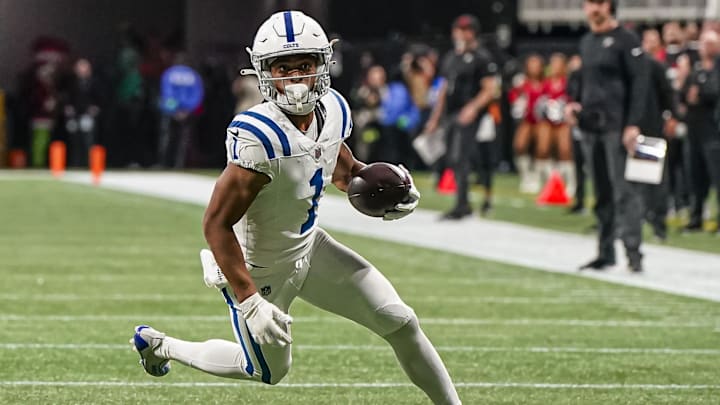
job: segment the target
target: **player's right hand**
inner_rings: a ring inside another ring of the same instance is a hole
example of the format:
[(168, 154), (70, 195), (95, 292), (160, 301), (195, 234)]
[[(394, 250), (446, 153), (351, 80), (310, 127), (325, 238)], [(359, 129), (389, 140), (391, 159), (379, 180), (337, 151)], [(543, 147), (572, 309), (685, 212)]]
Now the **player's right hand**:
[(289, 326), (292, 322), (292, 317), (282, 311), (276, 306), (263, 298), (256, 292), (238, 304), (237, 308), (243, 316), (247, 324), (250, 333), (255, 342), (261, 345), (271, 345), (283, 347), (293, 342), (289, 332)]

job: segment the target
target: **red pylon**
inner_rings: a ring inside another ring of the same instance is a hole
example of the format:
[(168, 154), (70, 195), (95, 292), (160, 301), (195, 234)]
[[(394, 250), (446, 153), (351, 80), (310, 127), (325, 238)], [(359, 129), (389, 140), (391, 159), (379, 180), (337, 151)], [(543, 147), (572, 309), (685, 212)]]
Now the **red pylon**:
[(539, 205), (568, 205), (571, 201), (565, 190), (565, 186), (561, 176), (555, 171), (553, 171), (545, 186), (535, 201)]
[(451, 169), (445, 169), (439, 181), (437, 189), (438, 193), (443, 194), (452, 194), (456, 193), (457, 189), (454, 173)]

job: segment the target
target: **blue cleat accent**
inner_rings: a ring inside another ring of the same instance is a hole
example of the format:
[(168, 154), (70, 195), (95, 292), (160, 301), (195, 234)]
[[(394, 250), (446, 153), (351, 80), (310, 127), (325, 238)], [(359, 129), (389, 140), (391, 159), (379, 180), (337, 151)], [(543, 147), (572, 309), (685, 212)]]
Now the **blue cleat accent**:
[(135, 328), (135, 333), (130, 341), (134, 349), (140, 356), (140, 363), (144, 370), (151, 376), (160, 377), (169, 373), (170, 369), (170, 365), (169, 360), (157, 356), (154, 351), (159, 347), (165, 337), (165, 335), (146, 325), (140, 325)]

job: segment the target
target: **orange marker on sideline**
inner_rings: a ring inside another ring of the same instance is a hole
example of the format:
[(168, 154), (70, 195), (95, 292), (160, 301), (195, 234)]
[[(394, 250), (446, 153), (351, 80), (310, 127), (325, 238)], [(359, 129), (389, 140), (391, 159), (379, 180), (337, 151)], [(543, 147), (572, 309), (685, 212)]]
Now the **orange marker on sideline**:
[(64, 173), (66, 168), (66, 146), (64, 142), (60, 141), (52, 141), (49, 146), (49, 162), (50, 170), (53, 176), (57, 178), (61, 177)]
[(93, 183), (96, 185), (99, 185), (102, 174), (104, 172), (106, 163), (106, 150), (103, 146), (97, 145), (92, 145), (89, 151), (89, 155), (90, 169), (92, 176)]

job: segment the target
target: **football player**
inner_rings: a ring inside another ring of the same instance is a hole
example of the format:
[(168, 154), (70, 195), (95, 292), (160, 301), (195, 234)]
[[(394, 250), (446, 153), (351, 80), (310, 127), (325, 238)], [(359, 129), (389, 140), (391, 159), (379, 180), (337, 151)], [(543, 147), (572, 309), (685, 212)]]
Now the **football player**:
[[(345, 141), (352, 129), (350, 110), (344, 98), (330, 87), (329, 69), (332, 55), (332, 45), (319, 23), (297, 10), (275, 13), (260, 26), (249, 52), (254, 70), (243, 72), (257, 74), (265, 102), (235, 116), (228, 128), (226, 142), (228, 165), (218, 179), (204, 218), (204, 233), (210, 249), (201, 252), (205, 283), (219, 290), (229, 310), (231, 323), (237, 342), (218, 340), (190, 342), (170, 337), (147, 326), (138, 326), (131, 342), (139, 353), (144, 370), (155, 377), (169, 373), (170, 359), (217, 376), (277, 384), (287, 373), (291, 364), (290, 304), (297, 297), (325, 310), (357, 322), (383, 338), (391, 345), (406, 374), (435, 404), (460, 404), (458, 396), (443, 362), (421, 329), (414, 311), (403, 302), (390, 282), (364, 258), (336, 241), (317, 225), (318, 204), (330, 182), (345, 192), (351, 179), (365, 165), (354, 158)], [(413, 185), (408, 198), (385, 215), (386, 220), (402, 218), (414, 211), (420, 196)]]

